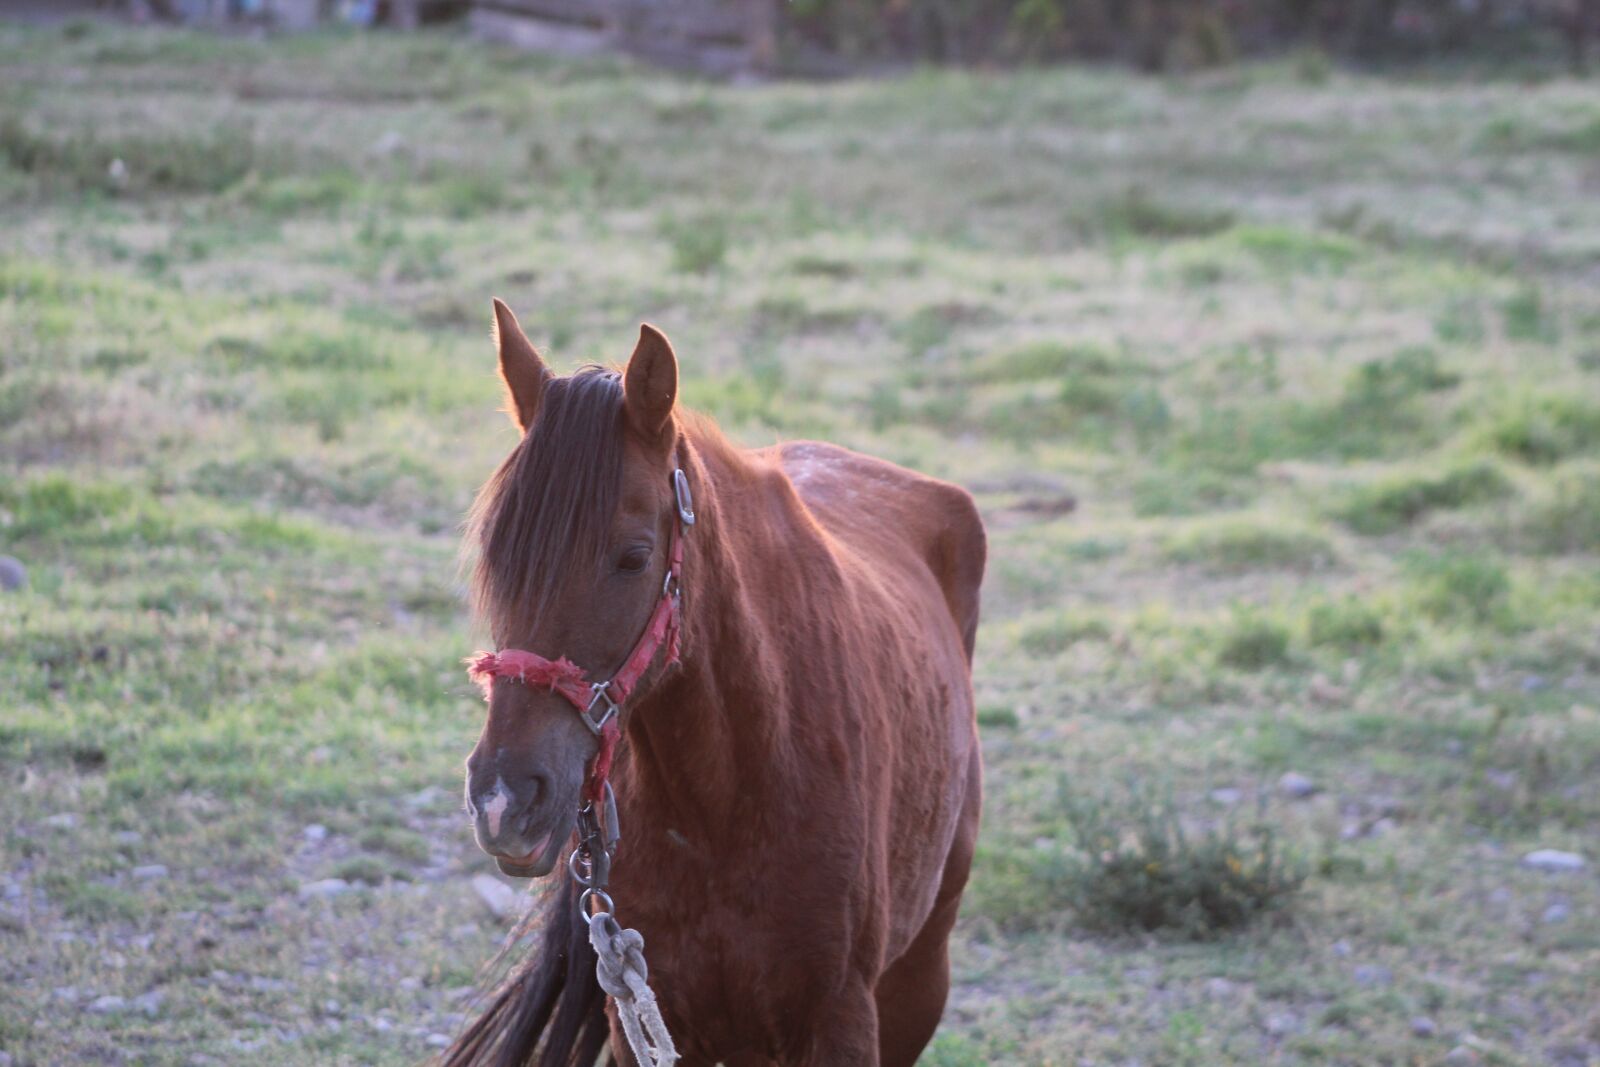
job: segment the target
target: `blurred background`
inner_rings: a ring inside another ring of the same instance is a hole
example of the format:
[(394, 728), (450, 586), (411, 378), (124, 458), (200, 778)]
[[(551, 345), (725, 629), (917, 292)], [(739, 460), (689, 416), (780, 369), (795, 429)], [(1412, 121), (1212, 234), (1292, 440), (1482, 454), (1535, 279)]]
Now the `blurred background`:
[(963, 483), (978, 496), (992, 539), (976, 680), (987, 766), (986, 829), (954, 946), (956, 987), (927, 1064), (1600, 1064), (1600, 83), (1587, 70), (1600, 12), (1592, 0), (1017, 0), (302, 2), (0, 3), (0, 1064), (415, 1064), (458, 1028), (486, 963), (526, 899), (473, 847), (457, 791), (482, 710), (458, 663), (480, 641), (462, 607), (457, 527), (475, 489), (514, 442), (495, 376), (488, 299), (503, 296), (557, 368), (625, 359), (642, 319), (674, 338), (685, 399), (745, 444), (822, 437)]

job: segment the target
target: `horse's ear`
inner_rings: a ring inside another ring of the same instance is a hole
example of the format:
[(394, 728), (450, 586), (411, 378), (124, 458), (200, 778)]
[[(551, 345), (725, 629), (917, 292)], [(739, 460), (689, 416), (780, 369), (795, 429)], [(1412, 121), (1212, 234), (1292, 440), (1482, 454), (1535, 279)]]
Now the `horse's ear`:
[(495, 297), (493, 301), (495, 342), (498, 351), (500, 372), (508, 394), (507, 412), (519, 431), (525, 431), (536, 415), (545, 385), (552, 375), (537, 351), (526, 336), (513, 313), (503, 301)]
[(671, 344), (665, 335), (649, 324), (641, 324), (639, 340), (626, 368), (624, 383), (624, 408), (630, 423), (639, 434), (648, 440), (656, 440), (666, 426), (674, 405), (678, 382), (678, 366)]

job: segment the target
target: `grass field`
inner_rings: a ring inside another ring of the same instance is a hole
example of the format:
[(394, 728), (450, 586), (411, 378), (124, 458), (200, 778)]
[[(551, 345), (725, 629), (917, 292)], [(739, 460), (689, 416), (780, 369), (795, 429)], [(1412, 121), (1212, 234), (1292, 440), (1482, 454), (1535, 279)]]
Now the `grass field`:
[[(1595, 82), (1358, 77), (1307, 59), (1168, 81), (1083, 69), (732, 88), (602, 63), (555, 63), (443, 35), (249, 41), (77, 25), (0, 31), (0, 551), (26, 563), (30, 584), (0, 604), (0, 1064), (405, 1064), (455, 1029), (503, 929), (469, 886), (492, 866), (473, 846), (456, 791), (482, 713), (458, 663), (474, 647), (456, 564), (457, 525), (475, 487), (512, 443), (493, 373), (488, 298), (503, 295), (560, 367), (624, 358), (642, 318), (672, 335), (685, 369), (684, 395), (744, 442), (826, 437), (968, 485), (984, 507), (992, 544), (976, 679), (989, 776), (984, 843), (955, 945), (956, 989), (927, 1065), (1600, 1063), (1600, 98)], [(1168, 811), (1188, 830), (1187, 864), (1210, 830), (1272, 828), (1294, 891), (1254, 923), (1144, 932), (1091, 907), (1109, 883), (1076, 862), (1086, 808), (1119, 835)], [(1586, 854), (1585, 871), (1547, 874), (1521, 863), (1541, 847)]]

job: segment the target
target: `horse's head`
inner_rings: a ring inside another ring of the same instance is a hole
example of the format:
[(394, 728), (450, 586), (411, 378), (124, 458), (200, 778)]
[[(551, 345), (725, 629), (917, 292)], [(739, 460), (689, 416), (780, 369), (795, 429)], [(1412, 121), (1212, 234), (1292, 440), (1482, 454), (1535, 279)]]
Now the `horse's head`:
[[(508, 308), (496, 300), (495, 333), (510, 418), (524, 436), (480, 492), (469, 529), (477, 604), (499, 649), (525, 649), (549, 661), (570, 660), (592, 680), (610, 679), (630, 656), (661, 601), (679, 512), (673, 486), (677, 429), (672, 415), (677, 387), (677, 362), (667, 338), (647, 324), (622, 374), (591, 367), (563, 379), (552, 375)], [(486, 680), (489, 716), (467, 764), (467, 797), (479, 844), (507, 874), (535, 878), (551, 871), (572, 828), (587, 767), (600, 744), (568, 698), (545, 686), (492, 677)]]

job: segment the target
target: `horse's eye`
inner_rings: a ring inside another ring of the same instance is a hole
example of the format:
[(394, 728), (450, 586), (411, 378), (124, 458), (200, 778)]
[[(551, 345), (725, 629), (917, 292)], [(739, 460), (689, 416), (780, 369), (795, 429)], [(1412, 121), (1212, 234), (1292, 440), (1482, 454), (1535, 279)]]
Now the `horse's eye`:
[(651, 547), (643, 545), (628, 547), (617, 560), (617, 571), (626, 574), (637, 574), (642, 572), (648, 565), (651, 555)]

